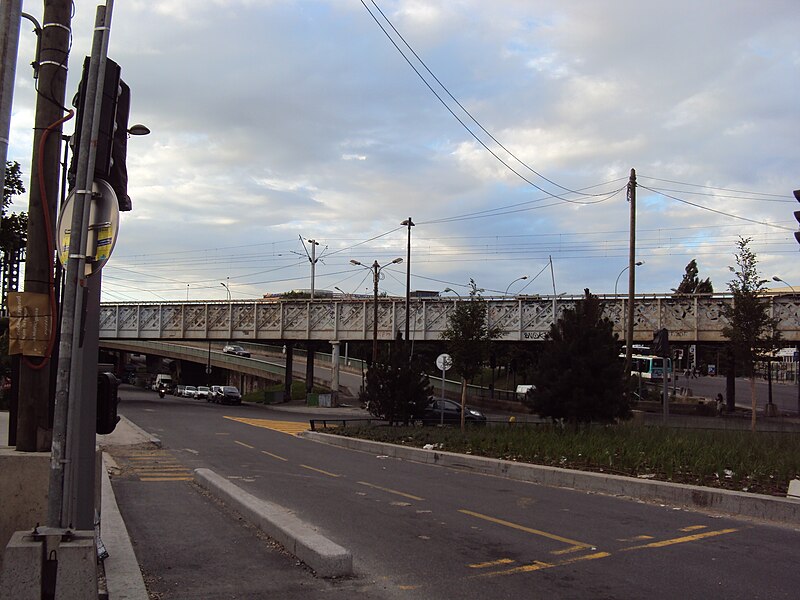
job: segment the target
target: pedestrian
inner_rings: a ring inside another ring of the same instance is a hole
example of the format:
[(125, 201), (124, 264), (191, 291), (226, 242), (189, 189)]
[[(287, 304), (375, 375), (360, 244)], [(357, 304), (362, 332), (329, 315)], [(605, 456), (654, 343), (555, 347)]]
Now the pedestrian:
[(691, 370), (691, 378), (696, 379), (697, 377), (697, 370), (696, 366), (693, 366)]
[(716, 397), (716, 410), (718, 415), (722, 415), (725, 406), (723, 397), (721, 393), (718, 393)]

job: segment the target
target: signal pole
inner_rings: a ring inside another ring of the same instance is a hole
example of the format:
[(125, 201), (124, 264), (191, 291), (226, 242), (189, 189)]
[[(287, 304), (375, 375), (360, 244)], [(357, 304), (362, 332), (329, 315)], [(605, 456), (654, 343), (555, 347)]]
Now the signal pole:
[[(55, 239), (55, 218), (58, 194), (61, 135), (61, 120), (64, 113), (72, 2), (68, 0), (54, 0), (44, 3), (43, 25), (40, 39), (41, 49), (38, 68), (37, 96), (28, 216), (28, 226), (24, 291), (45, 294), (54, 293), (50, 278), (53, 272), (54, 251), (49, 241)], [(17, 451), (30, 452), (46, 452), (50, 450), (51, 425), (50, 420), (51, 389), (53, 361), (46, 359), (21, 360), (16, 439)], [(51, 315), (51, 329), (56, 330), (56, 315)]]

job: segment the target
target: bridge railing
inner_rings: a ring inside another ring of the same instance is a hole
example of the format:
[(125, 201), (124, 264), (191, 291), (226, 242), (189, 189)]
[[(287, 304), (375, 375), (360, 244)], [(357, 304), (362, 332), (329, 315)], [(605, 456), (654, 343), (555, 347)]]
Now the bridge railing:
[[(366, 299), (337, 299), (309, 300), (285, 300), (137, 303), (102, 303), (100, 318), (100, 337), (107, 339), (160, 339), (242, 341), (284, 340), (367, 341), (373, 337), (373, 301)], [(670, 332), (670, 339), (677, 342), (723, 341), (722, 329), (727, 324), (722, 309), (733, 301), (729, 295), (640, 295), (635, 297), (634, 316), (634, 341), (651, 341), (654, 331), (666, 327)], [(566, 309), (573, 308), (580, 297), (536, 297), (487, 299), (488, 323), (500, 328), (505, 341), (537, 341), (545, 339), (551, 325)], [(411, 301), (408, 318), (411, 339), (419, 341), (439, 339), (458, 300), (427, 299)], [(778, 294), (769, 297), (771, 315), (778, 320), (778, 327), (787, 342), (800, 342), (800, 295)], [(405, 329), (406, 314), (404, 298), (381, 298), (378, 303), (378, 339), (393, 340)], [(603, 315), (611, 321), (620, 337), (624, 337), (627, 315), (627, 296), (600, 296)]]

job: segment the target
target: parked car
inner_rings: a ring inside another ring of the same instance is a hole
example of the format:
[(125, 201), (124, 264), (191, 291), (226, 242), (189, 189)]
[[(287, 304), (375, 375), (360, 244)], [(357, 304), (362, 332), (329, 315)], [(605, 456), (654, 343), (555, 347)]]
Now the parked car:
[(210, 397), (212, 402), (217, 402), (219, 398), (222, 394), (222, 386), (216, 385), (211, 386)]
[(233, 354), (238, 356), (247, 357), (251, 356), (250, 352), (246, 350), (241, 346), (237, 345), (226, 345), (223, 349), (223, 353)]
[(174, 395), (178, 397), (182, 397), (184, 394), (184, 390), (185, 386), (183, 385), (176, 385), (174, 389)]
[(204, 399), (210, 402), (211, 400), (210, 388), (206, 386), (198, 386), (194, 394), (194, 399)]
[[(439, 398), (431, 400), (423, 411), (422, 420), (423, 425), (435, 425), (440, 423), (460, 425), (461, 419), (461, 407), (459, 403), (447, 399)], [(472, 425), (485, 425), (487, 421), (486, 416), (474, 409), (466, 406), (465, 417), (465, 423)]]
[(195, 398), (195, 395), (198, 389), (194, 386), (190, 386), (188, 385), (184, 387), (184, 388), (182, 396), (185, 397), (191, 398)]
[(221, 394), (215, 397), (215, 401), (222, 404), (235, 404), (237, 405), (241, 404), (241, 395), (238, 389), (233, 386), (222, 386), (221, 390)]

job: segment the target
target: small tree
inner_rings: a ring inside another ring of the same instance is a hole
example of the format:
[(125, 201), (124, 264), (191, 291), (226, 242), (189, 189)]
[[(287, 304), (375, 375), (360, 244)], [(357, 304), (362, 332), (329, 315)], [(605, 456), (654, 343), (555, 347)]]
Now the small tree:
[(696, 260), (692, 259), (687, 265), (685, 269), (685, 273), (681, 282), (676, 289), (676, 293), (681, 294), (698, 294), (713, 293), (713, 286), (709, 277), (704, 280), (700, 280), (698, 276), (699, 271), (697, 265)]
[(404, 352), (391, 352), (391, 359), (377, 362), (371, 365), (365, 377), (365, 385), (359, 396), (360, 402), (366, 405), (373, 416), (392, 422), (401, 422), (407, 424), (421, 415), (432, 393), (428, 377), (424, 372), (418, 359), (408, 359)]
[(461, 430), (465, 430), (465, 412), (467, 389), (467, 382), (475, 377), (489, 358), (491, 342), (501, 334), (499, 327), (489, 327), (487, 315), (487, 305), (474, 281), (470, 279), (469, 301), (458, 302), (453, 312), (449, 315), (447, 327), (442, 333), (442, 338), (447, 340), (447, 349), (453, 359), (453, 364), (460, 374), (462, 379), (461, 400)]
[(0, 249), (3, 253), (4, 261), (8, 261), (11, 254), (26, 246), (27, 239), (27, 212), (7, 214), (6, 210), (11, 202), (13, 196), (23, 194), (25, 190), (22, 180), (20, 165), (16, 162), (6, 162), (6, 178), (4, 182), (2, 202), (0, 206)]
[(575, 308), (563, 311), (561, 318), (552, 325), (539, 358), (538, 367), (531, 382), (536, 387), (526, 395), (526, 401), (537, 414), (556, 420), (562, 419), (578, 427), (580, 423), (595, 421), (609, 422), (631, 417), (631, 408), (623, 392), (624, 383), (619, 361), (620, 343), (610, 320), (602, 317), (599, 300), (586, 289), (584, 298), (576, 303)]
[(755, 364), (760, 354), (774, 350), (777, 346), (780, 338), (780, 333), (777, 329), (777, 320), (770, 317), (770, 303), (763, 293), (767, 280), (760, 279), (757, 268), (757, 259), (755, 254), (749, 247), (751, 238), (740, 238), (737, 243), (738, 253), (734, 254), (737, 267), (728, 267), (734, 274), (734, 278), (727, 285), (733, 297), (732, 303), (723, 307), (722, 312), (728, 323), (722, 330), (723, 335), (729, 340), (737, 364), (742, 367), (744, 373), (750, 380), (752, 413), (751, 418), (751, 429), (755, 431), (756, 413)]

